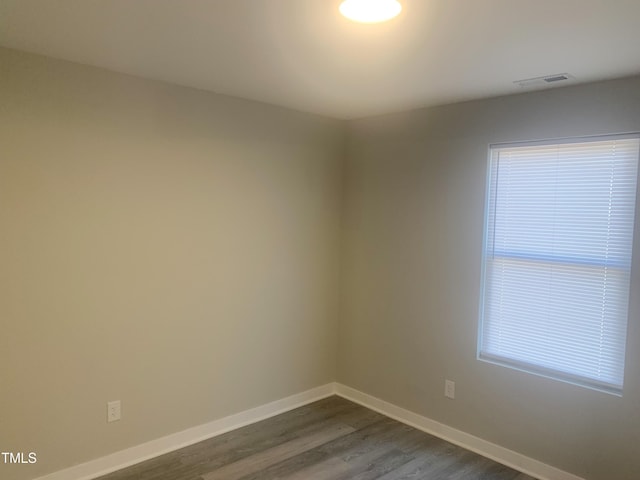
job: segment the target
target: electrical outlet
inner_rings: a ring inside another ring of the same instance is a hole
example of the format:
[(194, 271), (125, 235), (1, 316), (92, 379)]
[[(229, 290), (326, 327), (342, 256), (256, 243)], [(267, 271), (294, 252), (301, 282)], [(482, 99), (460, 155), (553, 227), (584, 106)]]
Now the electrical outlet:
[(455, 397), (455, 382), (454, 382), (450, 380), (445, 380), (445, 397), (452, 399), (456, 398)]
[(113, 401), (107, 403), (107, 422), (112, 422), (117, 421), (121, 419), (121, 400)]

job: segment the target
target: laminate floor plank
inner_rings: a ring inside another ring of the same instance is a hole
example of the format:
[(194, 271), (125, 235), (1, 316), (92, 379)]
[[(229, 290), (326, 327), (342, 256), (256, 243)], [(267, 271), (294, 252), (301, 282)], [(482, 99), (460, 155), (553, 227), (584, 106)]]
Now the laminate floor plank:
[(439, 455), (431, 452), (418, 452), (415, 458), (409, 462), (395, 470), (393, 470), (382, 476), (377, 480), (412, 480), (425, 478), (434, 479), (448, 479), (450, 466), (459, 467), (460, 462), (464, 462), (466, 456), (472, 455), (470, 452), (458, 451), (454, 449), (448, 450), (441, 450)]
[[(336, 461), (341, 468), (328, 477), (332, 480), (374, 479), (383, 474), (384, 470), (409, 460), (408, 456), (397, 450), (390, 450), (390, 445), (393, 437), (407, 433), (404, 427), (381, 422), (375, 426), (379, 428), (377, 434), (360, 436), (359, 441), (354, 441), (354, 434), (344, 437), (333, 442), (329, 442), (309, 454), (318, 453), (329, 460), (324, 460), (319, 463)], [(310, 462), (308, 458), (303, 462), (298, 462), (303, 468), (296, 471), (291, 475), (284, 474), (284, 469), (294, 463), (289, 461), (289, 465), (280, 465), (271, 472), (265, 472), (266, 476), (261, 479), (270, 478), (288, 479), (293, 478), (315, 478), (305, 475), (305, 471), (318, 472), (317, 463)], [(245, 478), (242, 480), (259, 480), (252, 478)], [(312, 465), (304, 469), (304, 464)], [(354, 446), (345, 449), (350, 443)]]
[[(200, 470), (204, 473), (251, 456), (280, 444), (296, 440), (316, 431), (327, 428), (332, 425), (337, 425), (341, 428), (347, 426), (351, 431), (355, 431), (356, 425), (363, 429), (369, 425), (387, 418), (383, 416), (361, 408), (345, 411), (323, 420), (313, 422), (298, 430), (294, 429), (289, 429), (279, 435), (264, 439), (258, 442), (249, 441), (241, 448), (217, 455), (200, 464)], [(253, 473), (260, 478), (267, 478), (264, 473), (265, 469)], [(304, 457), (305, 452), (296, 456), (294, 462)]]
[(209, 473), (203, 474), (203, 480), (237, 480), (257, 471), (261, 471), (270, 466), (296, 456), (339, 437), (344, 436), (354, 431), (353, 428), (346, 425), (336, 425), (321, 430), (303, 437), (292, 440), (261, 452), (257, 454), (246, 457), (241, 460), (227, 465)]
[(276, 477), (280, 480), (307, 480), (311, 479), (318, 480), (333, 480), (337, 478), (340, 478), (349, 472), (351, 467), (347, 462), (337, 457), (330, 457), (330, 458), (301, 469), (297, 470), (289, 475), (281, 477)]
[(398, 431), (399, 423), (382, 416), (382, 419), (350, 434), (336, 439), (265, 469), (244, 477), (242, 480), (263, 480), (284, 478), (299, 470), (334, 457), (347, 455), (358, 449), (371, 448), (372, 439), (376, 438), (381, 434), (392, 435), (394, 431)]
[(536, 480), (529, 476), (341, 398), (333, 396), (141, 463), (107, 475), (96, 480)]

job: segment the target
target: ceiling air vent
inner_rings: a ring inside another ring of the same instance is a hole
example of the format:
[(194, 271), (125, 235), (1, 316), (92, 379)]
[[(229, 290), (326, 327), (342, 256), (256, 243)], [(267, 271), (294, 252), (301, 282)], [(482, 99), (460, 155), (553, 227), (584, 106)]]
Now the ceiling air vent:
[(546, 76), (527, 79), (520, 80), (513, 82), (521, 87), (529, 87), (542, 86), (546, 85), (555, 84), (568, 81), (574, 79), (574, 77), (567, 73), (563, 73), (559, 74), (555, 74)]

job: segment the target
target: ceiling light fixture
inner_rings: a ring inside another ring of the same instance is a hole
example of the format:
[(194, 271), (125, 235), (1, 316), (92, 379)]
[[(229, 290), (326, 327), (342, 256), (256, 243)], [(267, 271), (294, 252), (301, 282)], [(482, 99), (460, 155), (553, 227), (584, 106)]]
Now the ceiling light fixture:
[(361, 23), (377, 23), (389, 20), (397, 16), (403, 8), (398, 0), (344, 0), (340, 5), (339, 9), (342, 15), (351, 20)]

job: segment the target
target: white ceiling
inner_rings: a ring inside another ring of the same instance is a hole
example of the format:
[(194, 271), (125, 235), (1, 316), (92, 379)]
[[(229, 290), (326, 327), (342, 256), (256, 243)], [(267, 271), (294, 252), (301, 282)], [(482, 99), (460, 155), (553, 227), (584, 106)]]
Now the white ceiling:
[(0, 0), (0, 45), (123, 72), (341, 118), (355, 118), (384, 112), (523, 91), (514, 80), (568, 72), (574, 76), (577, 83), (640, 73), (640, 0), (402, 0), (404, 8), (400, 16), (387, 24), (365, 25), (348, 22), (338, 14), (339, 0)]

